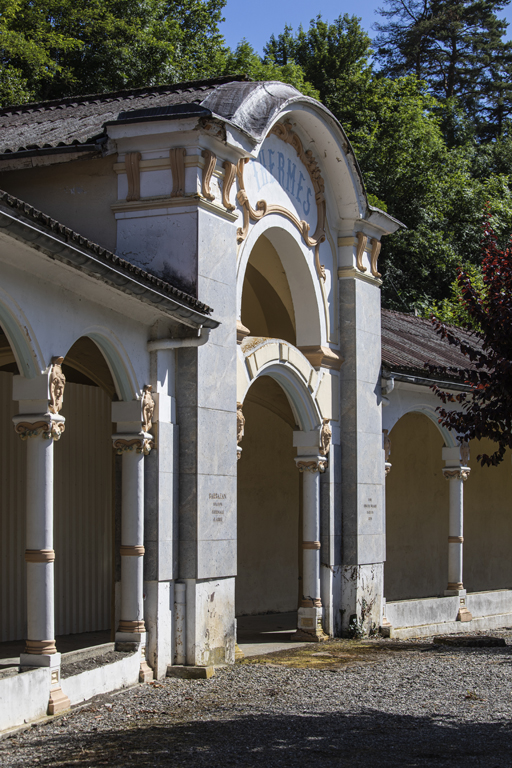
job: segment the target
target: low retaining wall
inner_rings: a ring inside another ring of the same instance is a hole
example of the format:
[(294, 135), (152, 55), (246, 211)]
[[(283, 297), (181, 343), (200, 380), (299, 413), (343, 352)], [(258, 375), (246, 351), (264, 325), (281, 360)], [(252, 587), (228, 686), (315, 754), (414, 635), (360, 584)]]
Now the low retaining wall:
[(137, 684), (139, 680), (140, 656), (140, 650), (125, 658), (69, 677), (61, 678), (61, 687), (63, 691), (69, 698), (72, 705), (80, 703), (100, 694), (107, 693)]
[(468, 593), (466, 597), (466, 606), (474, 618), (468, 622), (456, 621), (460, 602), (459, 597), (455, 596), (398, 601), (386, 603), (385, 616), (391, 625), (390, 636), (397, 639), (403, 639), (461, 632), (468, 632), (512, 626), (512, 590), (497, 590), (488, 592)]
[(3, 675), (0, 679), (0, 730), (6, 730), (43, 717), (47, 714), (50, 686), (50, 678), (51, 672), (49, 667), (42, 667), (20, 673), (16, 672), (8, 676)]

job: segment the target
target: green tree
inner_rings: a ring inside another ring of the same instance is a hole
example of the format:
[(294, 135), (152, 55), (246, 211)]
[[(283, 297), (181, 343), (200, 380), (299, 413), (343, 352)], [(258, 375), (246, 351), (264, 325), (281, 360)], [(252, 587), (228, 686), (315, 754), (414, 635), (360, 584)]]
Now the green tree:
[(218, 28), (225, 0), (0, 0), (0, 95), (3, 105), (28, 99), (41, 100), (83, 93), (93, 93), (215, 75), (224, 63), (224, 42)]
[(376, 24), (378, 32), (375, 42), (379, 61), (383, 74), (393, 78), (411, 74), (427, 82), (432, 93), (442, 101), (457, 100), (471, 117), (479, 122), (479, 129), (483, 136), (500, 135), (505, 121), (512, 112), (512, 43), (504, 40), (507, 23), (496, 16), (511, 0), (385, 0), (386, 6), (378, 10), (388, 23)]

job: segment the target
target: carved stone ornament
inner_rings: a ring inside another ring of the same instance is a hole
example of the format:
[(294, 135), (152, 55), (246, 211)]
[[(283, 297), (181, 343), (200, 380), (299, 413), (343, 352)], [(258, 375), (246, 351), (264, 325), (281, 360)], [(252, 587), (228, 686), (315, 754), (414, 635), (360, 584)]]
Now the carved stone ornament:
[(140, 198), (140, 164), (141, 154), (138, 152), (131, 152), (126, 154), (125, 159), (125, 164), (128, 186), (127, 201), (138, 201)]
[(15, 424), (15, 431), (23, 441), (32, 438), (41, 436), (44, 439), (59, 440), (65, 430), (65, 421), (63, 417), (57, 417), (57, 419), (52, 419), (48, 413), (36, 421), (21, 421)]
[(58, 414), (62, 408), (64, 391), (66, 380), (65, 376), (62, 371), (61, 365), (63, 361), (63, 357), (52, 357), (52, 363), (49, 381), (49, 391), (50, 395), (49, 410), (51, 414)]
[(468, 466), (470, 459), (470, 449), (468, 441), (462, 441), (460, 444), (460, 450), (461, 464), (464, 466)]
[(121, 455), (126, 452), (131, 451), (135, 451), (139, 454), (149, 455), (149, 454), (154, 446), (154, 441), (152, 437), (139, 436), (141, 437), (127, 438), (115, 438), (113, 442), (113, 446), (117, 454)]
[(216, 165), (217, 157), (209, 150), (202, 150), (202, 156), (205, 160), (202, 176), (202, 196), (208, 200), (213, 201), (215, 197), (210, 188), (211, 181)]
[(357, 232), (357, 237), (356, 260), (356, 265), (358, 270), (362, 272), (366, 272), (366, 267), (364, 266), (362, 261), (365, 250), (367, 243), (368, 237), (361, 232)]
[(332, 430), (330, 426), (329, 419), (324, 419), (321, 429), (320, 438), (320, 448), (319, 452), (322, 456), (326, 456), (329, 452), (331, 443), (332, 435)]
[(173, 185), (171, 193), (171, 197), (182, 197), (185, 193), (185, 166), (186, 148), (173, 148), (169, 151), (172, 179)]
[(150, 432), (152, 425), (152, 419), (155, 408), (155, 403), (152, 394), (152, 385), (144, 385), (143, 394), (141, 403), (142, 413), (142, 430), (145, 432)]
[(266, 215), (273, 213), (277, 213), (282, 215), (292, 222), (299, 231), (306, 245), (315, 249), (315, 265), (318, 277), (323, 280), (327, 279), (324, 266), (320, 264), (320, 244), (326, 240), (326, 216), (325, 185), (317, 162), (310, 150), (305, 151), (300, 138), (293, 130), (289, 122), (275, 124), (270, 132), (283, 141), (289, 144), (295, 149), (300, 160), (308, 171), (314, 191), (317, 208), (317, 226), (314, 235), (309, 235), (309, 224), (281, 205), (268, 204), (265, 200), (256, 201), (256, 209), (251, 206), (245, 187), (243, 172), (245, 164), (249, 162), (249, 158), (244, 158), (239, 161), (237, 167), (237, 178), (239, 190), (237, 194), (237, 199), (243, 210), (243, 226), (237, 229), (237, 239), (239, 243), (243, 242), (248, 235), (250, 221), (258, 221)]
[(225, 171), (224, 181), (222, 188), (222, 202), (225, 208), (230, 211), (235, 210), (235, 205), (230, 202), (230, 192), (236, 176), (236, 165), (227, 160), (222, 164)]
[(379, 274), (377, 267), (378, 257), (380, 253), (381, 247), (381, 242), (374, 238), (372, 239), (371, 260), (371, 268), (372, 276), (378, 278), (382, 277), (380, 272)]
[(386, 429), (383, 430), (383, 446), (385, 454), (385, 462), (388, 463), (390, 458), (391, 452), (391, 439), (389, 435), (389, 431)]
[(315, 472), (319, 472), (324, 473), (327, 466), (327, 459), (314, 459), (308, 460), (304, 459), (300, 459), (295, 461), (298, 468), (301, 473), (305, 471), (314, 473)]
[(245, 419), (242, 408), (243, 408), (243, 404), (237, 401), (237, 444), (240, 444), (241, 440), (242, 440), (244, 435)]
[(458, 479), (464, 481), (468, 479), (470, 473), (470, 469), (462, 467), (460, 468), (443, 468), (443, 473), (446, 479)]

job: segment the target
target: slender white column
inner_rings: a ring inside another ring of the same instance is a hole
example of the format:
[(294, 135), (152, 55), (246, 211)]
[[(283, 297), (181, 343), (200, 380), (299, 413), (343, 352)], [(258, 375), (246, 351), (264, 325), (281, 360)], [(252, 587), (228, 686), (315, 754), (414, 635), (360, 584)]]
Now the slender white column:
[(14, 377), (13, 388), (14, 399), (20, 400), (21, 413), (13, 419), (16, 433), (27, 443), (26, 463), (27, 473), (26, 498), (26, 548), (25, 555), (27, 575), (27, 636), (25, 650), (20, 657), (20, 665), (25, 666), (45, 666), (51, 669), (48, 714), (52, 715), (68, 708), (71, 703), (60, 687), (60, 655), (57, 651), (55, 639), (54, 608), (54, 569), (55, 553), (53, 549), (53, 510), (54, 500), (53, 475), (54, 441), (59, 440), (65, 428), (65, 419), (58, 414), (62, 406), (65, 380), (61, 367), (63, 357), (54, 357), (47, 372), (32, 380), (27, 380), (20, 376)]
[(303, 594), (298, 613), (298, 636), (315, 642), (326, 638), (322, 626), (322, 610), (320, 576), (320, 472), (325, 470), (326, 462), (325, 456), (313, 456), (309, 455), (296, 457), (296, 463), (303, 477)]
[(469, 621), (472, 617), (466, 606), (466, 591), (463, 585), (463, 544), (464, 540), (463, 531), (464, 516), (463, 511), (463, 483), (469, 476), (470, 470), (469, 466), (464, 466), (469, 458), (469, 451), (465, 445), (460, 448), (443, 448), (443, 457), (446, 465), (443, 469), (443, 473), (449, 484), (449, 515), (448, 538), (448, 584), (444, 595), (451, 596), (460, 596), (460, 606), (457, 619), (463, 621)]
[[(122, 455), (121, 542), (121, 614), (118, 629), (116, 633), (116, 643), (135, 644), (141, 650), (141, 665), (139, 678), (141, 682), (153, 679), (153, 673), (147, 664), (145, 656), (146, 644), (146, 631), (144, 617), (144, 456), (149, 454), (154, 444), (153, 436), (147, 432), (151, 428), (154, 403), (151, 394), (151, 386), (146, 386), (140, 401), (113, 403), (112, 413), (120, 431), (113, 436), (113, 445), (118, 454)], [(138, 414), (139, 422), (133, 421)]]

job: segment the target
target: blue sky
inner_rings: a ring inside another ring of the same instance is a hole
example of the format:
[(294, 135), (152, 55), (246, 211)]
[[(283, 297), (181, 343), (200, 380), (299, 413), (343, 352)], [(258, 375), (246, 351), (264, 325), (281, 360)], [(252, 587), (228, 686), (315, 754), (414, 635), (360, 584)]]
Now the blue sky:
[[(223, 13), (226, 20), (221, 26), (221, 31), (230, 47), (235, 47), (240, 40), (245, 37), (261, 55), (264, 45), (272, 33), (277, 34), (282, 31), (286, 23), (291, 24), (295, 30), (301, 23), (308, 28), (310, 19), (321, 13), (324, 20), (331, 21), (345, 13), (361, 17), (363, 28), (373, 37), (372, 25), (381, 17), (374, 11), (383, 4), (380, 0), (360, 0), (353, 2), (326, 0), (317, 5), (308, 0), (255, 0), (228, 0)], [(512, 30), (512, 9), (509, 5), (500, 15), (510, 23), (508, 38)]]

